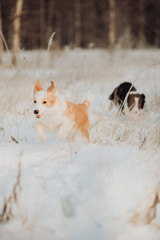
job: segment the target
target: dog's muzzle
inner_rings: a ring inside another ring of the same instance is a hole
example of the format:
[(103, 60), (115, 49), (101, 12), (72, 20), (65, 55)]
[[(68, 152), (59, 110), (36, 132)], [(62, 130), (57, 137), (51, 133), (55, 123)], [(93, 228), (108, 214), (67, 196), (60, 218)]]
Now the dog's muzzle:
[(38, 110), (34, 110), (34, 114), (38, 115), (37, 114), (40, 112)]
[(36, 114), (36, 118), (41, 118), (41, 115), (39, 115), (39, 110), (34, 110), (34, 114)]

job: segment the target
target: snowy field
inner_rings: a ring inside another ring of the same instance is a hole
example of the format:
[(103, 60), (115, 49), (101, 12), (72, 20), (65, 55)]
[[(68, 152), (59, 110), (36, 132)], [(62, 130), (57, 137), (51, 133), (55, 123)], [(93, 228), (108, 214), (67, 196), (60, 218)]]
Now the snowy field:
[[(72, 50), (66, 49), (62, 51), (49, 52), (45, 51), (20, 52), (18, 68), (14, 69), (10, 63), (11, 56), (7, 52), (3, 57), (3, 64), (0, 68), (0, 240), (39, 240), (43, 239), (50, 240), (154, 240), (160, 240), (160, 61), (160, 50), (155, 49), (141, 50), (117, 50), (112, 57), (104, 50), (82, 50), (78, 49)], [(90, 133), (90, 144), (81, 146), (75, 145), (72, 149), (66, 140), (58, 140), (55, 135), (49, 134), (47, 143), (43, 144), (38, 140), (34, 130), (36, 121), (33, 111), (33, 94), (34, 84), (38, 78), (45, 89), (50, 85), (50, 81), (54, 81), (59, 92), (65, 99), (77, 103), (82, 102), (85, 98), (88, 91), (92, 91), (93, 99), (89, 113), (91, 126)], [(126, 118), (123, 114), (117, 117), (117, 110), (108, 111), (109, 102), (108, 97), (115, 87), (126, 80), (133, 83), (139, 92), (144, 93), (146, 97), (146, 103), (145, 110), (139, 119)], [(74, 152), (74, 147), (79, 151)]]

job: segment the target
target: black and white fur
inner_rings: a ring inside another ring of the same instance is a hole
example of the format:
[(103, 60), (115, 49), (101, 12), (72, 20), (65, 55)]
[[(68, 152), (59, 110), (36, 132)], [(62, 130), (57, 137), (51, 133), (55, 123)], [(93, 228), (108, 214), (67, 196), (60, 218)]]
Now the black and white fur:
[(111, 110), (114, 104), (118, 109), (120, 111), (124, 114), (130, 113), (134, 113), (138, 114), (144, 108), (145, 102), (145, 95), (143, 94), (138, 93), (135, 87), (129, 82), (123, 82), (125, 83), (121, 83), (118, 87), (117, 86), (109, 97), (109, 100), (111, 100), (111, 104), (109, 110)]

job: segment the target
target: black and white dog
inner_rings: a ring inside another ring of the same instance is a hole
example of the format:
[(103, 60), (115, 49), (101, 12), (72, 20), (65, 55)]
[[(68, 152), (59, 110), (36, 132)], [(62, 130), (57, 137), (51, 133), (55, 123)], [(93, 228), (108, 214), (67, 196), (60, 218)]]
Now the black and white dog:
[(121, 83), (118, 87), (117, 86), (109, 97), (110, 98), (108, 99), (112, 101), (109, 110), (111, 110), (113, 106), (114, 105), (119, 108), (117, 109), (120, 111), (124, 114), (131, 113), (138, 113), (144, 108), (145, 102), (145, 95), (143, 94), (138, 93), (135, 87), (129, 82), (123, 82), (125, 83)]

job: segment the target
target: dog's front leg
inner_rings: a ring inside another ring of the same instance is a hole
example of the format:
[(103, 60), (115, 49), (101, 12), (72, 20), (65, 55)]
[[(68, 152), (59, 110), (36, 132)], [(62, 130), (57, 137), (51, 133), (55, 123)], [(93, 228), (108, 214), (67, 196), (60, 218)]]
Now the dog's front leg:
[(72, 123), (68, 121), (67, 121), (61, 125), (58, 130), (56, 134), (58, 138), (62, 139), (67, 137), (68, 135), (68, 134), (72, 128), (73, 127), (73, 123)]
[(45, 127), (39, 122), (38, 122), (35, 127), (35, 130), (37, 135), (39, 139), (42, 143), (46, 143), (47, 139), (47, 137), (45, 133)]
[(108, 107), (108, 111), (111, 111), (113, 107), (113, 103), (112, 101)]
[(65, 129), (65, 126), (61, 126), (58, 130), (56, 134), (59, 139), (61, 139), (66, 138), (68, 134), (68, 130), (67, 125)]

